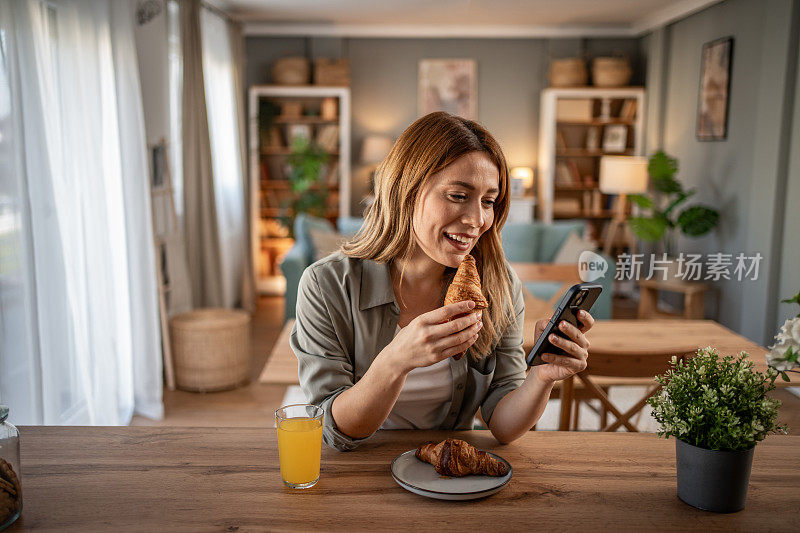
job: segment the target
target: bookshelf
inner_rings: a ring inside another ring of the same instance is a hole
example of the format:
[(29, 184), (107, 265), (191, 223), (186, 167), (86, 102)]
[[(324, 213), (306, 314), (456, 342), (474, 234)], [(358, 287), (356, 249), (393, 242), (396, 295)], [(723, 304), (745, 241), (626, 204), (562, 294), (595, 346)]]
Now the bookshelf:
[(613, 216), (612, 198), (599, 192), (599, 162), (602, 155), (641, 155), (643, 147), (644, 88), (630, 87), (610, 89), (588, 87), (590, 88), (544, 88), (541, 96), (538, 197), (537, 218), (548, 223), (558, 219), (586, 219), (595, 238), (601, 234), (603, 224)]
[(293, 214), (290, 204), (293, 195), (288, 178), (288, 159), (292, 152), (292, 139), (301, 136), (311, 140), (327, 154), (327, 160), (320, 174), (319, 182), (311, 186), (311, 190), (324, 191), (324, 216), (334, 223), (339, 216), (348, 216), (350, 211), (350, 90), (346, 87), (258, 85), (249, 88), (249, 147), (252, 233), (251, 240), (257, 289), (261, 292), (272, 292), (280, 275), (278, 265), (283, 255), (293, 244), (288, 228), (284, 226), (285, 219)]

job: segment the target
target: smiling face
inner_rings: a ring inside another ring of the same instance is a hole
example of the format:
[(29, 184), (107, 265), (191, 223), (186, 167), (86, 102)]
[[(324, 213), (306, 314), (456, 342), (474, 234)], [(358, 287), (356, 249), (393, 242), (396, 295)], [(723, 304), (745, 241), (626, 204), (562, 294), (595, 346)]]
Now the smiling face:
[(429, 178), (422, 189), (413, 216), (413, 231), (420, 249), (432, 260), (442, 265), (457, 268), (474, 247), (480, 236), (492, 226), (494, 219), (494, 204), (499, 193), (499, 173), (497, 167), (485, 152), (470, 152)]

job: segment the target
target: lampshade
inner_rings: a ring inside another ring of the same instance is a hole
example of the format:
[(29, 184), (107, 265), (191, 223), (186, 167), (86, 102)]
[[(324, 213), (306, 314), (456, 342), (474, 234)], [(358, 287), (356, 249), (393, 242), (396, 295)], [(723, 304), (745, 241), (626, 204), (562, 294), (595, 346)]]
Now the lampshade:
[(372, 134), (366, 137), (363, 142), (360, 159), (360, 163), (367, 165), (380, 163), (388, 154), (392, 148), (393, 142), (389, 136)]
[(533, 185), (533, 180), (534, 176), (533, 169), (529, 167), (515, 167), (510, 170), (510, 177), (522, 180), (525, 188), (531, 188)]
[(600, 169), (599, 188), (602, 193), (609, 194), (633, 194), (646, 192), (648, 183), (647, 158), (632, 156), (602, 156), (600, 163)]

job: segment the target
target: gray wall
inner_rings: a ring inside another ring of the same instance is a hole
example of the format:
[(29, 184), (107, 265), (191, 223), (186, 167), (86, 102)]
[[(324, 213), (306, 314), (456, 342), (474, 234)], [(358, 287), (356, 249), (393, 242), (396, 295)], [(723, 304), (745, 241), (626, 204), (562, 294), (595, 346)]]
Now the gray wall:
[[(797, 67), (797, 0), (772, 0), (761, 2), (730, 0), (690, 16), (642, 39), (643, 54), (649, 58), (647, 86), (652, 88), (648, 118), (659, 121), (648, 129), (650, 150), (661, 148), (680, 161), (679, 179), (687, 186), (698, 190), (693, 200), (713, 205), (721, 211), (720, 227), (710, 235), (697, 239), (682, 238), (679, 243), (682, 251), (702, 253), (761, 253), (764, 257), (757, 281), (721, 281), (714, 284), (712, 315), (725, 325), (758, 342), (770, 343), (777, 327), (777, 300), (800, 288), (796, 272), (798, 268), (797, 242), (797, 215), (787, 218), (790, 195), (797, 202), (800, 163), (795, 152), (790, 166), (791, 145), (797, 148), (800, 135), (795, 117), (795, 74)], [(727, 36), (734, 37), (727, 141), (701, 142), (694, 136), (702, 43)]]
[(541, 89), (547, 86), (547, 71), (549, 58), (576, 55), (584, 46), (588, 57), (621, 53), (631, 58), (634, 68), (634, 83), (641, 84), (644, 77), (638, 39), (547, 40), (543, 39), (385, 39), (283, 38), (251, 37), (246, 40), (247, 85), (270, 83), (269, 67), (275, 59), (288, 55), (304, 55), (308, 57), (348, 57), (351, 64), (353, 183), (353, 213), (360, 213), (358, 201), (367, 191), (366, 175), (357, 163), (362, 141), (367, 134), (381, 133), (396, 137), (417, 118), (417, 72), (419, 60), (429, 58), (473, 58), (477, 61), (478, 83), (478, 118), (498, 139), (511, 166), (536, 166), (538, 155), (539, 98)]

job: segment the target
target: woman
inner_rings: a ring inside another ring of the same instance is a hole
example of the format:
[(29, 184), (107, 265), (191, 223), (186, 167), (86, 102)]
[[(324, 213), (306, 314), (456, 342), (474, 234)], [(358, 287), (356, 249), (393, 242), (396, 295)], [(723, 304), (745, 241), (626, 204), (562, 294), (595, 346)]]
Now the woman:
[[(419, 119), (402, 134), (376, 173), (376, 198), (359, 233), (342, 250), (308, 267), (300, 282), (295, 323), (290, 343), (298, 358), (300, 383), (311, 402), (324, 408), (324, 442), (340, 450), (352, 449), (380, 428), (471, 429), (478, 408), (495, 438), (504, 444), (518, 438), (535, 425), (544, 409), (554, 383), (586, 368), (588, 342), (583, 334), (595, 322), (586, 311), (578, 315), (582, 330), (565, 323), (560, 327), (571, 340), (553, 336), (553, 343), (567, 351), (567, 356), (544, 355), (545, 364), (534, 368), (527, 377), (522, 334), (524, 307), (520, 281), (507, 264), (501, 246), (500, 231), (508, 213), (508, 173), (504, 156), (496, 140), (477, 123), (438, 111)], [(475, 258), (489, 309), (450, 320), (471, 310), (475, 302), (462, 302), (442, 307), (447, 286), (467, 253)], [(547, 323), (546, 318), (536, 323), (537, 338)], [(457, 360), (453, 356), (468, 350), (468, 355)]]

